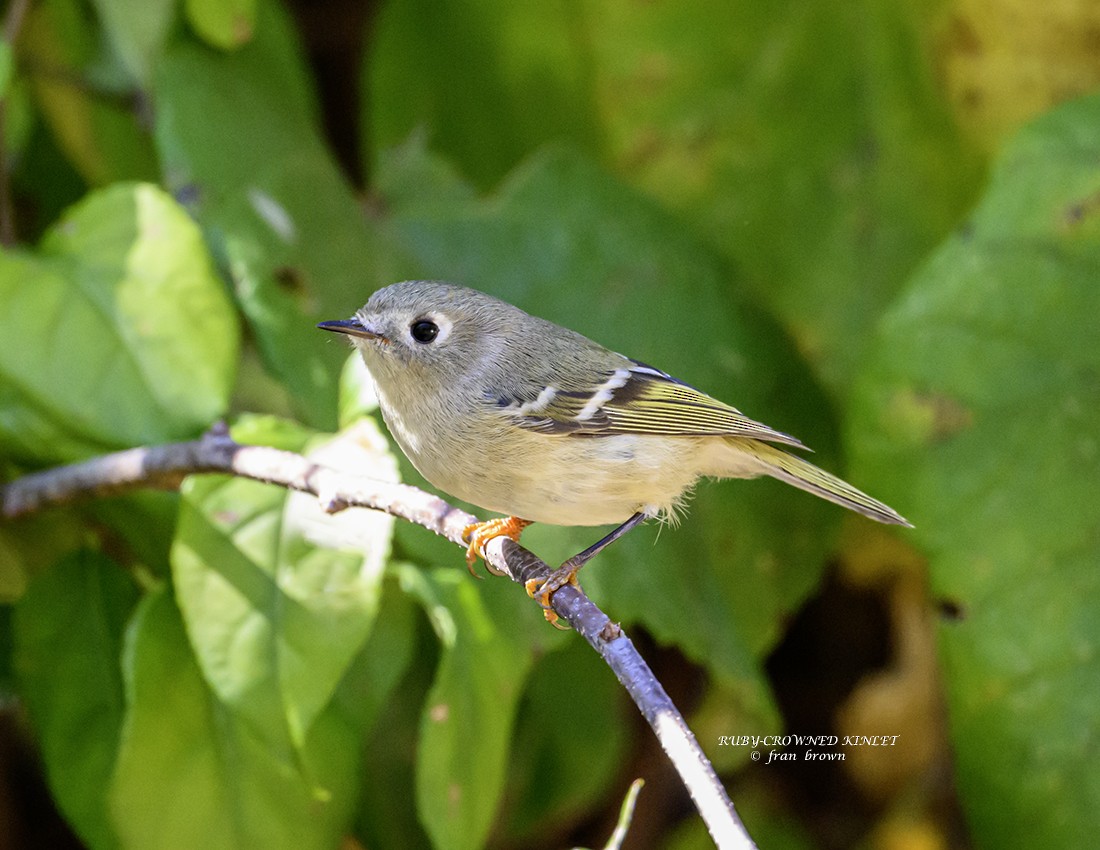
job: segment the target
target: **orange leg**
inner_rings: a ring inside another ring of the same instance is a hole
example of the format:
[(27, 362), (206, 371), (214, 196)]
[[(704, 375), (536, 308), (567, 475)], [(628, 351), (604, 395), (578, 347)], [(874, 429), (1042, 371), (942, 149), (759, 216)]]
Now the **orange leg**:
[(463, 529), (462, 539), (469, 543), (466, 558), (468, 571), (475, 576), (474, 566), (485, 544), (497, 537), (506, 537), (518, 543), (522, 531), (532, 522), (516, 517), (509, 516), (472, 524)]

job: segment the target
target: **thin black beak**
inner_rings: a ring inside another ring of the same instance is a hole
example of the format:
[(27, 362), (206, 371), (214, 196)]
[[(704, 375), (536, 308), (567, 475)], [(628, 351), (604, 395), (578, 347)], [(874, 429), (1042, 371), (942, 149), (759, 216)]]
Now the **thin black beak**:
[(357, 318), (353, 318), (344, 320), (335, 320), (322, 322), (317, 325), (319, 329), (346, 334), (352, 336), (374, 339), (385, 339), (381, 335), (369, 329)]

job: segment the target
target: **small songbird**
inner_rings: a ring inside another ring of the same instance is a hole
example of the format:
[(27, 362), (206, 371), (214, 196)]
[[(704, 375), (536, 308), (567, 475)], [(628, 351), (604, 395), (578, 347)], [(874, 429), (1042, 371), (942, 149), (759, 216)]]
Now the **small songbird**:
[(373, 378), (385, 423), (406, 455), (427, 480), (446, 493), (508, 517), (470, 525), (464, 532), (470, 568), (487, 540), (503, 535), (515, 540), (532, 521), (573, 527), (621, 523), (613, 532), (566, 562), (544, 582), (530, 582), (526, 590), (541, 603), (551, 621), (550, 596), (565, 583), (575, 583), (576, 571), (602, 548), (649, 517), (672, 514), (700, 476), (745, 479), (767, 474), (882, 523), (910, 525), (900, 514), (837, 477), (775, 446), (805, 448), (799, 440), (751, 419), (735, 409), (654, 368), (607, 349), (585, 337), (476, 290), (436, 281), (407, 281), (378, 290), (352, 319), (323, 322), (317, 327), (350, 335)]

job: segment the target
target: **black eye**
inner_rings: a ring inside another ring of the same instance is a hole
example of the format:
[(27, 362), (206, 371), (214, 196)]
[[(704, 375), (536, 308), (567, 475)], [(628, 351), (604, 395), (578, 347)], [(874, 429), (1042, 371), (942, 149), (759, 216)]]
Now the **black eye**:
[(439, 332), (439, 327), (433, 322), (429, 320), (418, 320), (411, 325), (410, 332), (415, 341), (426, 344), (432, 342), (437, 336)]

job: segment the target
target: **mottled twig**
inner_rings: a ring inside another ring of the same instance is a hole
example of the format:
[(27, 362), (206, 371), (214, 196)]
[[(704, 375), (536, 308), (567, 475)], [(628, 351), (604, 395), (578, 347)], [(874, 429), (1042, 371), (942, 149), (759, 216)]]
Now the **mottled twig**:
[[(189, 473), (228, 473), (317, 495), (325, 510), (334, 513), (352, 506), (381, 510), (417, 524), (464, 547), (463, 530), (478, 519), (417, 488), (348, 474), (313, 463), (300, 455), (267, 447), (239, 445), (232, 440), (224, 426), (216, 426), (198, 441), (133, 449), (25, 476), (0, 487), (0, 513), (10, 519), (86, 497), (149, 487), (175, 487)], [(589, 642), (614, 672), (656, 734), (696, 804), (714, 840), (720, 848), (753, 848), (753, 843), (710, 764), (684, 720), (629, 638), (577, 586), (565, 585), (551, 599), (553, 610)], [(520, 583), (548, 576), (552, 569), (544, 562), (508, 538), (496, 538), (486, 545), (484, 554), (489, 568)]]

